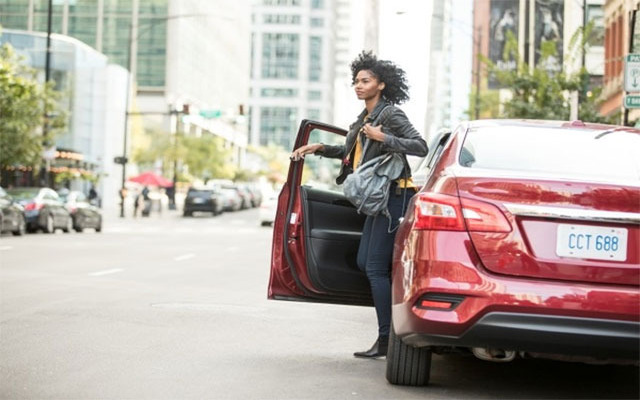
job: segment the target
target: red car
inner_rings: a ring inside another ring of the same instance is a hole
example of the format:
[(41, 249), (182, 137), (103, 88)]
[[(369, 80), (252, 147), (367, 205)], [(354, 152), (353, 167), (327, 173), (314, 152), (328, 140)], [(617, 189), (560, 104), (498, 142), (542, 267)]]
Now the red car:
[[(427, 385), (430, 376), (431, 354), (464, 349), (485, 360), (506, 361), (525, 356), (584, 361), (638, 363), (640, 341), (640, 130), (625, 127), (551, 121), (487, 120), (462, 124), (455, 131), (443, 133), (433, 140), (428, 155), (414, 171), (414, 179), (424, 186), (412, 199), (396, 236), (392, 274), (392, 329), (387, 357), (387, 380), (396, 385)], [(368, 281), (355, 262), (363, 217), (346, 201), (339, 188), (332, 183), (338, 166), (321, 157), (308, 157), (301, 162), (291, 162), (287, 182), (280, 193), (275, 221), (268, 295), (270, 299), (349, 304), (371, 304)], [(311, 142), (342, 142), (345, 130), (310, 121), (302, 121), (295, 147)]]

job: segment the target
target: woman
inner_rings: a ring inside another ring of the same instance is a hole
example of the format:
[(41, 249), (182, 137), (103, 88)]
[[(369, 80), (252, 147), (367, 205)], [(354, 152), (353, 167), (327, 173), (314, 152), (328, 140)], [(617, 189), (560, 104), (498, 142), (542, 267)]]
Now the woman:
[[(428, 153), (427, 144), (400, 109), (391, 106), (408, 100), (408, 89), (404, 71), (389, 61), (379, 60), (370, 52), (363, 52), (351, 63), (352, 81), (357, 97), (365, 102), (365, 108), (360, 114), (356, 122), (351, 125), (344, 146), (331, 146), (320, 143), (308, 144), (297, 149), (291, 155), (292, 160), (299, 160), (307, 154), (318, 154), (326, 157), (343, 159), (341, 170), (336, 182), (341, 185), (347, 175), (365, 162), (381, 154), (391, 151), (423, 157)], [(378, 338), (370, 350), (354, 353), (355, 357), (370, 358), (386, 356), (390, 331), (391, 309), (391, 288), (390, 275), (395, 231), (389, 233), (389, 222), (384, 215), (366, 217), (357, 257), (358, 267), (365, 272), (369, 280), (378, 322)], [(410, 177), (410, 171), (405, 171), (402, 178), (392, 183), (388, 206), (394, 225), (397, 225), (402, 212), (406, 209), (404, 201), (409, 199), (417, 190)], [(362, 153), (365, 141), (371, 141), (365, 154)], [(378, 120), (377, 127), (371, 124)], [(378, 116), (385, 109), (383, 115)]]

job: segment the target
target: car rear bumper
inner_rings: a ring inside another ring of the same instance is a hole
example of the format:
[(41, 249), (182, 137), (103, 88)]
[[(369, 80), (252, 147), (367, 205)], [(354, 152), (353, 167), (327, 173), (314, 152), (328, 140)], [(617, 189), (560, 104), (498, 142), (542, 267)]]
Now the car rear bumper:
[(211, 212), (216, 210), (216, 205), (214, 204), (208, 203), (210, 204), (185, 204), (184, 209), (184, 211), (193, 212)]
[(612, 359), (629, 359), (638, 360), (640, 345), (640, 326), (638, 322), (543, 315), (500, 312), (491, 312), (482, 317), (460, 336), (433, 335), (426, 333), (414, 333), (403, 336), (403, 341), (416, 347), (431, 346), (443, 346), (492, 348), (540, 353), (570, 355)]
[(487, 271), (468, 244), (468, 236), (463, 232), (452, 232), (447, 234), (429, 233), (407, 239), (403, 250), (395, 252), (392, 292), (394, 330), (398, 336), (417, 346), (441, 346), (493, 348), (507, 350), (613, 358), (638, 359), (640, 344), (640, 286), (569, 282), (500, 275)]

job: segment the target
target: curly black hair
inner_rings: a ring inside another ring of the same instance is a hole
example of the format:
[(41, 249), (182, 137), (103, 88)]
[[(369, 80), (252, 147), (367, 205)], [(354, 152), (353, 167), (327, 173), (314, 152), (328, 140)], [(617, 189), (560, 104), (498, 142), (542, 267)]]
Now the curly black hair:
[(355, 84), (355, 79), (359, 71), (364, 70), (371, 71), (374, 76), (380, 81), (385, 83), (385, 87), (382, 92), (383, 97), (395, 104), (401, 104), (409, 99), (408, 88), (405, 71), (390, 61), (384, 60), (378, 60), (376, 56), (371, 52), (362, 51), (350, 65), (352, 76), (352, 84)]

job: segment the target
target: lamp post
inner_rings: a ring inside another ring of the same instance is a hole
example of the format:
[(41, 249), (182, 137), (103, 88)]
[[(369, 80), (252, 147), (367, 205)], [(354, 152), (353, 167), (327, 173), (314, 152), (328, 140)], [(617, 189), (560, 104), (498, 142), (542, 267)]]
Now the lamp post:
[(127, 152), (128, 140), (127, 142), (129, 124), (128, 121), (131, 114), (130, 109), (130, 98), (133, 87), (132, 80), (136, 79), (137, 69), (137, 40), (141, 35), (149, 30), (157, 24), (170, 20), (182, 18), (203, 17), (213, 17), (232, 20), (233, 18), (215, 14), (183, 14), (167, 16), (151, 20), (148, 25), (146, 30), (138, 31), (139, 0), (133, 0), (132, 5), (132, 18), (129, 29), (127, 60), (128, 75), (125, 105), (123, 150), (122, 157), (117, 157), (122, 165), (122, 174), (120, 194), (121, 200), (120, 218), (125, 218), (124, 204), (126, 193), (125, 182), (126, 184), (126, 168), (128, 161)]

